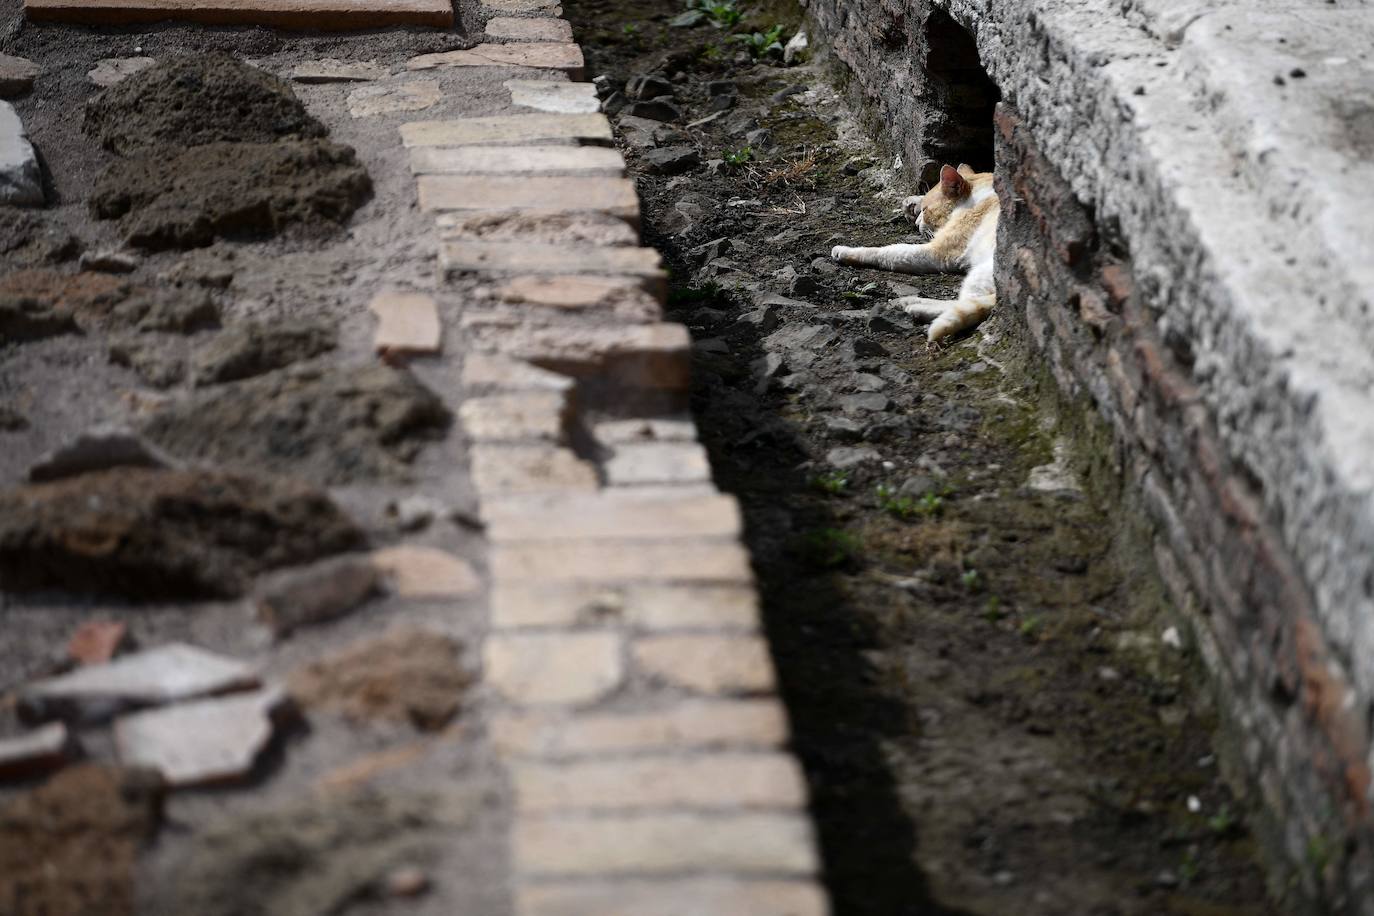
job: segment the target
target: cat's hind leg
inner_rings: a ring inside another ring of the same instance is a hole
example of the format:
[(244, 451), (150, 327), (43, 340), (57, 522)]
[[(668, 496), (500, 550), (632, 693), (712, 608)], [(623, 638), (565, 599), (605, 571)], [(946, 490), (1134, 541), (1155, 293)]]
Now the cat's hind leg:
[(917, 274), (941, 272), (951, 267), (938, 258), (930, 244), (895, 244), (875, 247), (858, 247), (836, 246), (832, 248), (831, 258), (839, 263), (852, 266), (877, 268), (897, 272)]
[(951, 300), (941, 300), (931, 299), (919, 296), (905, 296), (893, 300), (888, 304), (902, 309), (908, 315), (919, 319), (934, 320), (944, 313), (952, 305)]

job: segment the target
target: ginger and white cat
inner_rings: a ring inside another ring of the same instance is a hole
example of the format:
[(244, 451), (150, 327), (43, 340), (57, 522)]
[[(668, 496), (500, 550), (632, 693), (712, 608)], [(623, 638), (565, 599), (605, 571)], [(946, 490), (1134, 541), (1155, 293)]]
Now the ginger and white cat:
[(907, 314), (932, 320), (927, 337), (932, 345), (982, 322), (995, 305), (994, 260), (999, 205), (991, 173), (977, 173), (962, 163), (957, 169), (946, 164), (942, 169), (939, 184), (925, 195), (907, 198), (903, 205), (908, 215), (916, 218), (919, 230), (934, 233), (929, 242), (918, 244), (896, 244), (878, 247), (833, 247), (831, 257), (839, 263), (914, 274), (967, 271), (957, 300), (950, 301), (911, 296), (894, 300)]

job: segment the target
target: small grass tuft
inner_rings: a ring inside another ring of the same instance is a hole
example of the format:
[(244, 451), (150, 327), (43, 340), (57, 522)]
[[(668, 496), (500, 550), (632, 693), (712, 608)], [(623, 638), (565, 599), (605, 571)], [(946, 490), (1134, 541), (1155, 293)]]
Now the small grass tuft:
[(830, 496), (839, 496), (845, 492), (850, 482), (849, 474), (839, 470), (819, 475), (812, 479), (813, 487)]

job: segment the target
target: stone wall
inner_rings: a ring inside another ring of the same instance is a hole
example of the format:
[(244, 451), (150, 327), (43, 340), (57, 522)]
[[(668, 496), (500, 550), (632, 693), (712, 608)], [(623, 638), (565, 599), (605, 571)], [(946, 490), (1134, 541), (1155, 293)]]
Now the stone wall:
[[(1225, 717), (1225, 763), (1262, 807), (1261, 834), (1278, 868), (1274, 872), (1322, 912), (1374, 914), (1374, 822), (1370, 814), (1371, 722), (1374, 718), (1374, 509), (1369, 498), (1371, 289), (1355, 248), (1341, 243), (1362, 222), (1319, 212), (1333, 170), (1358, 170), (1359, 151), (1346, 149), (1352, 103), (1372, 95), (1368, 77), (1320, 71), (1371, 30), (1348, 9), (1363, 3), (1260, 2), (1264, 10), (1173, 0), (1059, 2), (1055, 0), (806, 0), (814, 32), (848, 71), (851, 90), (879, 117), (917, 183), (941, 160), (979, 162), (979, 135), (954, 100), (977, 83), (962, 35), (971, 37), (1002, 101), (993, 120), (1001, 217), (998, 254), (999, 332), (1026, 345), (1027, 365), (1045, 369), (1062, 415), (1070, 421), (1123, 505), (1146, 521), (1139, 552), (1152, 557), (1213, 678)], [(1336, 124), (1313, 120), (1313, 110), (1346, 111)]]

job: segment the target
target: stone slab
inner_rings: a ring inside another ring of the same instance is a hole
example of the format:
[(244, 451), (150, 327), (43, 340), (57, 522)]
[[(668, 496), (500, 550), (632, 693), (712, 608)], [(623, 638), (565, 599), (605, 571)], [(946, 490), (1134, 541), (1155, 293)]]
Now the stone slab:
[(625, 675), (623, 639), (616, 632), (582, 632), (571, 633), (499, 634), (489, 637), (484, 646), (484, 669), (487, 683), (509, 702), (525, 705), (590, 703), (607, 695), (621, 684)]
[(483, 498), (502, 493), (528, 493), (575, 490), (595, 490), (599, 485), (595, 467), (568, 449), (542, 445), (514, 445), (478, 444), (471, 450), (471, 473), (474, 484)]
[(60, 22), (84, 25), (121, 25), (180, 20), (209, 25), (269, 26), (278, 28), (334, 31), (399, 26), (452, 27), (454, 20), (451, 0), (193, 0), (26, 0), (23, 7), (29, 20), (37, 22)]
[(12, 98), (28, 92), (32, 87), (34, 81), (40, 73), (40, 68), (31, 61), (20, 57), (0, 53), (0, 99)]
[(574, 176), (495, 176), (421, 175), (418, 179), (418, 195), (421, 208), (430, 211), (463, 210), (516, 210), (543, 213), (561, 213), (581, 211), (598, 211), (613, 214), (636, 226), (639, 219), (639, 203), (634, 182), (626, 178)]
[(42, 184), (41, 170), (36, 152), (16, 111), (8, 102), (0, 101), (0, 204), (23, 207), (43, 206), (45, 199)]
[(603, 114), (535, 114), (526, 115), (482, 117), (457, 120), (423, 121), (411, 122), (400, 127), (403, 143), (407, 148), (430, 146), (445, 147), (487, 143), (494, 144), (529, 143), (543, 141), (595, 141), (610, 142), (614, 136), (609, 122)]
[(572, 42), (573, 38), (573, 31), (570, 23), (563, 19), (550, 17), (520, 18), (502, 16), (489, 19), (485, 24), (484, 31), (488, 37), (518, 41)]
[(390, 85), (368, 85), (354, 90), (348, 95), (347, 104), (351, 116), (355, 118), (371, 117), (386, 114), (424, 110), (435, 104), (444, 96), (437, 80), (421, 79)]
[(804, 880), (739, 880), (710, 877), (691, 877), (649, 881), (544, 882), (522, 885), (516, 889), (515, 916), (694, 916), (829, 916), (830, 910), (825, 893), (816, 882)]
[(624, 158), (618, 150), (606, 147), (584, 146), (467, 146), (463, 147), (418, 147), (410, 149), (410, 166), (413, 174), (498, 175), (547, 175), (560, 174), (623, 177), (627, 171)]
[(95, 65), (87, 74), (89, 81), (102, 88), (107, 88), (136, 73), (156, 65), (157, 61), (153, 58), (140, 56), (125, 58), (109, 58), (98, 60)]
[(715, 753), (556, 762), (521, 762), (509, 767), (517, 812), (545, 812), (583, 810), (621, 810), (675, 808), (740, 810), (750, 808), (802, 809), (806, 804), (808, 792), (798, 763), (786, 753)]
[(384, 291), (373, 298), (368, 308), (378, 317), (379, 323), (374, 332), (374, 350), (381, 355), (428, 355), (438, 353), (442, 345), (442, 327), (437, 305), (433, 297), (423, 293), (392, 291)]
[(562, 8), (559, 0), (488, 0), (481, 5), (482, 13), (539, 13), (547, 15), (562, 16)]
[(66, 762), (71, 744), (71, 738), (65, 723), (55, 722), (14, 737), (0, 739), (0, 781), (29, 778), (58, 768)]
[(252, 693), (198, 701), (118, 718), (114, 728), (115, 744), (121, 763), (158, 769), (169, 786), (176, 788), (243, 780), (250, 776), (258, 759), (271, 741), (275, 731), (274, 717), (287, 705), (286, 693), (278, 687)]
[(463, 558), (438, 548), (416, 545), (398, 545), (377, 550), (372, 553), (372, 563), (388, 577), (391, 593), (404, 597), (461, 597), (473, 594), (480, 589), (481, 582), (471, 564)]
[(571, 80), (581, 80), (584, 75), (584, 60), (581, 48), (573, 42), (532, 42), (497, 44), (485, 43), (469, 49), (421, 55), (407, 62), (407, 68), (413, 70), (456, 67), (524, 67), (560, 70), (568, 74)]
[(480, 442), (514, 442), (538, 440), (561, 444), (567, 441), (567, 431), (572, 415), (570, 399), (565, 392), (536, 391), (513, 394), (502, 394), (467, 399), (459, 406), (459, 416), (465, 432), (472, 440)]
[(440, 245), (440, 266), (446, 276), (480, 271), (503, 274), (598, 274), (635, 275), (658, 279), (663, 277), (662, 260), (658, 252), (650, 248), (610, 247), (599, 246), (457, 241), (449, 240)]
[(609, 585), (598, 583), (546, 586), (515, 582), (501, 584), (492, 593), (492, 625), (497, 628), (583, 625), (615, 621), (642, 630), (714, 629), (757, 630), (760, 625), (757, 597), (751, 585)]
[(441, 241), (477, 241), (491, 243), (551, 244), (633, 247), (640, 245), (639, 231), (622, 217), (606, 211), (578, 210), (557, 213), (537, 210), (459, 210), (439, 214), (436, 223)]
[[(597, 97), (595, 86), (589, 83), (558, 82), (534, 80), (513, 79), (505, 81), (504, 86), (510, 90), (513, 104), (546, 112), (574, 114), (579, 113), (592, 113), (600, 110), (600, 101)], [(511, 20), (515, 22), (537, 22), (540, 20)]]
[(88, 720), (104, 718), (127, 707), (156, 705), (257, 686), (259, 676), (251, 665), (183, 643), (173, 643), (124, 656), (102, 665), (88, 666), (25, 686), (20, 693), (21, 708), (30, 716), (45, 719), (57, 716)]
[[(499, 333), (481, 333), (476, 326), (468, 326), (470, 336), (479, 348), (491, 348), (565, 374), (578, 377), (604, 375), (614, 378), (619, 384), (671, 391), (685, 391), (690, 383), (690, 334), (683, 325), (664, 323), (594, 326), (554, 325), (531, 328), (517, 326), (495, 328)], [(476, 316), (470, 314), (464, 317), (465, 322)]]
[(708, 694), (725, 694), (770, 692), (775, 689), (775, 675), (767, 644), (760, 636), (664, 635), (638, 638), (632, 646), (632, 658), (639, 669), (666, 682)]
[(748, 583), (753, 580), (747, 552), (737, 542), (608, 540), (602, 541), (548, 541), (495, 545), (488, 561), (496, 582), (555, 583), (698, 582)]
[(490, 353), (474, 352), (464, 358), (461, 376), (462, 386), (466, 389), (486, 389), (520, 391), (549, 391), (566, 392), (572, 389), (576, 382), (567, 376), (541, 368), (525, 361)]
[(679, 419), (665, 418), (645, 418), (610, 420), (597, 423), (593, 426), (593, 435), (601, 443), (613, 446), (626, 443), (647, 442), (689, 442), (697, 440), (697, 429), (690, 416)]
[(553, 496), (516, 497), (483, 501), (482, 514), (487, 524), (487, 535), (492, 544), (531, 540), (560, 540), (716, 537), (738, 537), (743, 529), (738, 504), (733, 497), (722, 495), (646, 499), (603, 491), (595, 494), (572, 494)]
[(773, 698), (736, 700), (686, 700), (650, 712), (615, 714), (514, 713), (495, 716), (490, 725), (491, 738), (499, 753), (515, 757), (560, 758), (651, 751), (715, 748), (779, 748), (786, 744), (789, 734), (786, 716), (779, 701)]
[(519, 818), (513, 828), (512, 853), (516, 873), (523, 876), (580, 876), (678, 874), (686, 872), (715, 871), (737, 874), (812, 875), (818, 868), (811, 825), (804, 815), (791, 813), (748, 813), (726, 814), (714, 812), (707, 814), (669, 813), (611, 816), (575, 815)]
[(613, 309), (622, 302), (628, 300), (643, 300), (644, 288), (640, 281), (624, 277), (583, 275), (519, 276), (501, 284), (495, 294), (503, 302), (532, 304), (574, 311), (588, 309)]
[(707, 482), (711, 481), (711, 470), (705, 448), (694, 442), (635, 442), (618, 445), (613, 456), (605, 462), (606, 481), (613, 486), (627, 486), (661, 484), (685, 484)]

